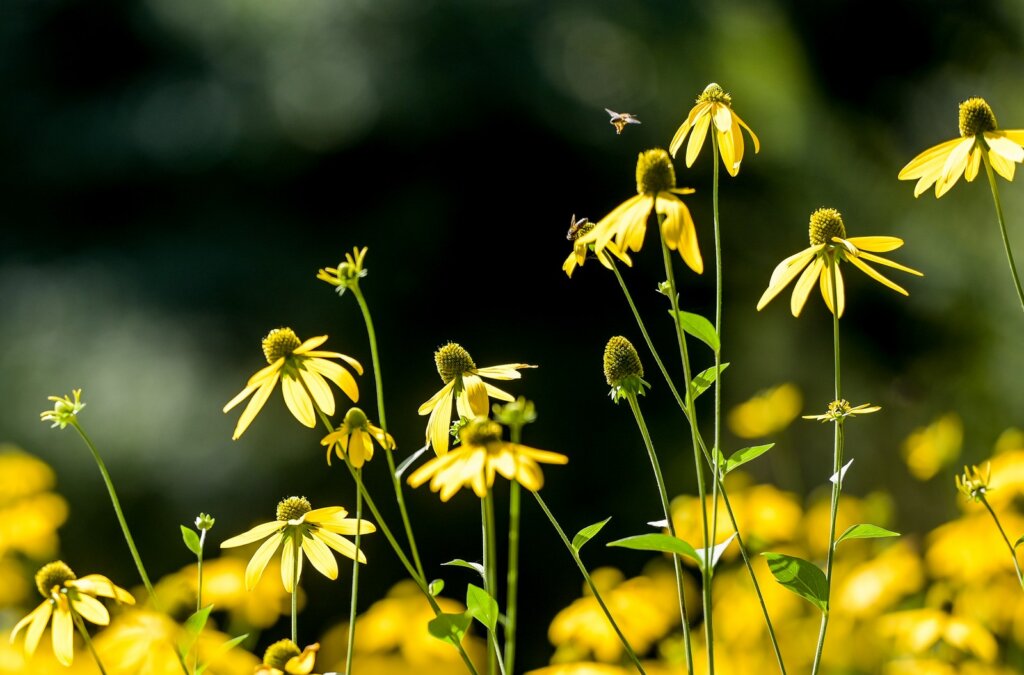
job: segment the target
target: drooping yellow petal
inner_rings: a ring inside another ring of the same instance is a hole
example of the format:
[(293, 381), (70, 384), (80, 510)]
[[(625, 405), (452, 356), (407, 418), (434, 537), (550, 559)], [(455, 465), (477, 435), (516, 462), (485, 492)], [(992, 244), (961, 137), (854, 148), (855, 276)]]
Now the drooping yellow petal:
[(24, 648), (25, 653), (30, 656), (35, 652), (42, 634), (51, 616), (53, 608), (53, 602), (47, 598), (29, 614), (20, 620), (15, 626), (11, 633), (10, 642), (14, 642), (18, 634), (24, 627), (28, 626), (25, 639)]
[(327, 383), (319, 373), (300, 368), (299, 373), (303, 383), (308, 391), (312, 396), (314, 402), (319, 409), (328, 416), (333, 416), (335, 409), (335, 404), (333, 396)]
[(73, 661), (73, 622), (70, 611), (64, 607), (57, 607), (53, 613), (51, 628), (53, 652), (59, 663), (65, 666), (70, 666)]
[(734, 125), (733, 120), (733, 114), (731, 108), (727, 105), (720, 103), (714, 103), (712, 106), (712, 116), (717, 130), (721, 133), (726, 133), (730, 132)]
[(1009, 138), (1006, 133), (996, 132), (985, 132), (983, 135), (991, 151), (1012, 162), (1019, 163), (1024, 162), (1024, 148), (1020, 144)]
[(896, 269), (918, 276), (924, 276), (922, 272), (919, 271), (881, 257), (864, 252), (861, 252), (859, 256), (863, 259)]
[(702, 147), (713, 116), (709, 114), (700, 117), (695, 123), (687, 147), (685, 162), (687, 167), (692, 166)]
[(311, 536), (304, 536), (301, 545), (302, 549), (305, 553), (314, 567), (318, 571), (329, 579), (334, 580), (338, 578), (338, 568), (336, 560), (327, 545), (315, 534)]
[(328, 339), (328, 335), (323, 335), (310, 338), (301, 343), (298, 347), (294, 349), (292, 353), (301, 355), (306, 354), (320, 346)]
[(871, 278), (903, 295), (910, 295), (907, 291), (881, 274), (858, 257), (854, 256), (850, 256), (848, 260)]
[(91, 595), (116, 599), (119, 602), (130, 605), (135, 603), (134, 597), (126, 590), (117, 586), (108, 578), (102, 575), (96, 574), (90, 574), (66, 583), (71, 586), (83, 592)]
[[(354, 543), (333, 532), (321, 529), (316, 532), (315, 536), (322, 540), (325, 544), (339, 553), (351, 559), (356, 560), (356, 549)], [(366, 564), (367, 559), (361, 548), (358, 553), (358, 562)]]
[(691, 124), (688, 117), (681, 125), (674, 134), (669, 146), (669, 151), (673, 158), (674, 158), (690, 130)]
[(717, 139), (722, 164), (730, 175), (735, 176), (737, 172), (737, 164), (735, 138), (730, 132), (718, 132)]
[[(835, 313), (833, 305), (833, 298), (830, 266), (825, 265), (820, 272), (820, 288), (822, 296), (829, 311)], [(841, 318), (845, 309), (845, 293), (843, 279), (840, 266), (836, 263), (835, 267), (836, 281), (836, 293), (839, 309), (838, 316)]]
[(320, 530), (327, 530), (342, 535), (353, 535), (357, 533), (362, 534), (368, 534), (378, 531), (373, 523), (363, 519), (334, 517), (330, 519), (323, 521), (319, 527)]
[(719, 138), (728, 138), (732, 148), (732, 162), (726, 168), (730, 175), (735, 177), (738, 173), (744, 154), (744, 141), (742, 135), (741, 129), (738, 124), (733, 124), (729, 130), (720, 134)]
[(109, 613), (100, 601), (88, 595), (80, 593), (71, 601), (71, 605), (76, 612), (84, 618), (94, 624), (104, 626), (109, 624)]
[(279, 372), (275, 372), (272, 377), (264, 382), (255, 393), (243, 412), (238, 421), (232, 437), (233, 440), (237, 440), (244, 432), (265, 404), (277, 383), (279, 376)]
[(1008, 181), (1012, 181), (1015, 173), (1015, 163), (996, 153), (990, 151), (987, 155), (993, 169), (1000, 175)]
[(444, 394), (431, 411), (426, 430), (426, 442), (430, 444), (438, 456), (444, 455), (449, 449), (449, 434), (452, 411), (452, 405), (454, 394), (454, 387), (455, 379), (442, 390)]
[(594, 242), (596, 250), (601, 251), (617, 232), (621, 229), (621, 222), (624, 218), (628, 221), (630, 211), (636, 208), (638, 203), (642, 203), (644, 195), (636, 195), (618, 205), (618, 206), (596, 223), (594, 229), (579, 239), (585, 243)]
[(312, 402), (306, 390), (298, 380), (285, 375), (282, 379), (282, 394), (287, 407), (296, 419), (306, 427), (314, 428), (316, 424), (316, 419)]
[(310, 358), (303, 364), (312, 371), (319, 373), (326, 377), (336, 384), (353, 402), (358, 402), (359, 398), (358, 386), (354, 378), (350, 372), (340, 365), (325, 359), (317, 358)]
[(958, 181), (965, 171), (970, 151), (977, 141), (973, 136), (964, 139), (954, 147), (943, 166), (942, 172), (937, 181), (935, 186), (936, 198), (940, 197), (950, 190)]
[(646, 232), (647, 224), (653, 204), (653, 196), (640, 194), (640, 200), (620, 219), (618, 233), (614, 243), (623, 250), (641, 250)]
[(241, 546), (263, 539), (271, 534), (279, 531), (285, 527), (286, 523), (275, 520), (258, 525), (243, 533), (222, 542), (220, 548), (229, 548)]
[(532, 462), (528, 461), (521, 461), (517, 466), (517, 470), (515, 478), (523, 487), (532, 492), (537, 492), (543, 487), (544, 481), (543, 474), (539, 466)]
[(418, 407), (418, 414), (422, 416), (431, 412), (438, 404), (454, 387), (456, 383), (454, 379), (445, 385), (425, 402)]
[(891, 251), (900, 248), (905, 242), (901, 239), (896, 237), (886, 236), (863, 236), (859, 237), (851, 237), (846, 240), (862, 251), (869, 251), (878, 253)]
[(972, 150), (969, 156), (967, 165), (965, 169), (965, 180), (968, 182), (972, 182), (976, 177), (980, 167), (982, 156), (982, 149), (976, 145)]
[[(466, 417), (481, 416), (486, 416), (489, 412), (487, 391), (483, 381), (479, 376), (472, 374), (467, 374), (463, 376), (463, 387), (460, 396), (460, 414), (464, 414)], [(464, 410), (468, 410), (469, 414), (465, 414)]]
[(348, 513), (345, 508), (338, 506), (316, 508), (303, 515), (303, 522), (319, 525), (326, 522), (330, 522), (335, 519), (345, 518)]
[(300, 550), (296, 550), (295, 542), (293, 536), (285, 536), (282, 549), (281, 572), (282, 580), (285, 590), (290, 593), (294, 592), (298, 581), (301, 577), (303, 562), (303, 557)]
[(699, 274), (703, 273), (703, 263), (691, 214), (685, 203), (670, 193), (666, 192), (660, 192), (658, 203), (659, 212), (665, 213), (665, 218), (662, 224), (662, 232), (669, 249), (678, 250), (684, 261), (692, 270)]
[(932, 147), (922, 152), (909, 162), (898, 174), (898, 179), (903, 180), (916, 179), (932, 171), (935, 165), (941, 166), (945, 164), (948, 154), (964, 139), (956, 138)]
[(804, 271), (797, 282), (792, 294), (791, 301), (791, 312), (794, 317), (798, 317), (802, 310), (805, 304), (809, 294), (823, 267), (824, 263), (822, 257), (817, 257)]
[(566, 455), (550, 451), (547, 451), (520, 445), (515, 445), (517, 454), (530, 458), (541, 463), (564, 465), (568, 463), (569, 459)]
[(245, 573), (245, 589), (250, 591), (255, 587), (262, 575), (269, 561), (277, 551), (283, 538), (283, 533), (276, 533), (265, 541), (255, 552), (247, 565)]
[(733, 117), (737, 123), (743, 127), (749, 134), (754, 145), (755, 154), (759, 153), (760, 145), (758, 137), (748, 125), (733, 111)]
[(472, 373), (489, 379), (506, 380), (520, 379), (523, 375), (518, 370), (528, 368), (536, 368), (532, 365), (519, 363), (514, 363), (474, 369)]
[(814, 245), (785, 259), (774, 270), (768, 286), (757, 304), (757, 310), (760, 311), (765, 306), (795, 278), (821, 249), (824, 245)]

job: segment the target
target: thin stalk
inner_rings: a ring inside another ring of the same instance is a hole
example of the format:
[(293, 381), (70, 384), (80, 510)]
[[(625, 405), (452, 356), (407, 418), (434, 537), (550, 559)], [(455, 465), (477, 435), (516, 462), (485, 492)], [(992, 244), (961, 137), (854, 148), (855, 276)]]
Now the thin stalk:
[[(670, 533), (674, 537), (676, 533), (670, 507), (664, 479), (653, 443), (638, 403), (637, 396), (630, 392), (626, 397), (639, 429), (649, 456), (658, 489), (664, 516)], [(672, 557), (676, 580), (677, 592), (685, 643), (689, 644), (690, 640), (689, 625), (689, 620), (686, 609), (681, 561), (679, 555), (673, 555)]]
[[(382, 429), (387, 432), (387, 426), (383, 394), (382, 376), (377, 341), (373, 323), (368, 305), (358, 285), (350, 287), (362, 313), (369, 340), (373, 365), (379, 422)], [(386, 450), (385, 455), (388, 465), (396, 500), (403, 523), (413, 562), (421, 578), (426, 578), (404, 499), (402, 483), (396, 473), (396, 467), (391, 452)]]
[[(521, 485), (516, 481), (510, 481), (509, 504), (508, 565), (506, 583), (506, 610), (504, 660), (504, 668), (507, 673), (514, 673), (514, 669), (517, 628), (517, 596), (518, 592), (520, 523), (521, 499)], [(521, 439), (521, 428), (518, 424), (511, 427), (511, 442), (519, 443)]]
[(993, 519), (1003, 539), (1006, 544), (1012, 559), (1019, 583), (1024, 587), (1024, 576), (1022, 576), (1022, 571), (1017, 559), (1016, 551), (1007, 536), (996, 514), (987, 500), (983, 493), (979, 493), (979, 498), (989, 512)]
[[(712, 193), (713, 217), (716, 269), (716, 290), (715, 327), (719, 340), (719, 349), (714, 351), (715, 378), (714, 385), (714, 416), (713, 459), (712, 474), (717, 477), (719, 473), (721, 414), (721, 392), (720, 388), (721, 376), (722, 313), (723, 289), (722, 250), (720, 232), (719, 209), (719, 158), (718, 135), (713, 132), (712, 137), (713, 161), (713, 186)], [(719, 481), (715, 480), (712, 486), (712, 522), (711, 529), (712, 539), (717, 539), (718, 501), (718, 485)], [(713, 568), (709, 571), (713, 576)]]
[(1024, 309), (1024, 291), (1015, 264), (1010, 245), (995, 176), (986, 152), (982, 152), (982, 156), (985, 166), (993, 197), (998, 222), (1011, 274), (1022, 309)]
[[(669, 291), (680, 354), (684, 372), (684, 379), (687, 384), (687, 393), (685, 400), (689, 418), (698, 490), (698, 496), (701, 508), (704, 548), (709, 551), (713, 545), (709, 535), (705, 483), (699, 448), (697, 424), (693, 398), (689, 384), (692, 380), (690, 365), (685, 335), (679, 315), (679, 305), (670, 252), (663, 235), (660, 239), (665, 269), (669, 286)], [(702, 573), (702, 594), (708, 667), (709, 675), (714, 673), (714, 649), (710, 565), (706, 565)], [(692, 673), (692, 655), (687, 643), (688, 668)], [(659, 236), (661, 218), (659, 217)]]
[[(202, 607), (203, 571), (203, 555), (205, 540), (207, 529), (200, 529), (199, 550), (197, 554), (197, 595), (196, 612), (200, 611)], [(197, 649), (193, 659), (193, 674), (198, 670), (199, 653)]]
[[(822, 613), (822, 617), (812, 670), (812, 675), (816, 674), (820, 666), (830, 611), (830, 596), (834, 557), (836, 522), (842, 481), (841, 472), (844, 448), (844, 433), (843, 418), (835, 420), (833, 473), (836, 479), (832, 488), (830, 511), (829, 542), (826, 563), (826, 608)], [(831, 277), (834, 339), (834, 359), (835, 401), (841, 400), (841, 370), (838, 306), (838, 294), (836, 280), (836, 267), (839, 261), (834, 257), (829, 262), (829, 272)]]
[[(353, 563), (349, 623), (348, 632), (348, 642), (345, 671), (346, 675), (351, 675), (352, 669), (352, 662), (354, 658), (355, 630), (357, 614), (357, 605), (359, 578), (359, 566), (358, 559), (361, 548), (361, 527), (357, 525), (354, 540), (356, 559)], [(362, 519), (362, 492), (357, 489), (356, 502), (356, 519), (358, 524)], [(355, 469), (357, 479), (361, 481), (361, 468)]]
[(291, 593), (291, 639), (293, 643), (298, 644), (297, 629), (297, 596), (299, 585), (299, 563), (302, 553), (301, 546), (300, 535), (293, 533), (293, 572), (292, 577), (293, 587)]
[[(483, 562), (485, 573), (485, 589), (497, 602), (498, 592), (497, 586), (496, 535), (494, 506), (492, 492), (488, 491), (486, 495), (481, 499), (481, 510), (483, 554)], [(496, 630), (488, 630), (487, 638), (488, 646), (488, 671), (490, 675), (496, 675), (498, 663), (498, 640)]]
[(556, 519), (538, 492), (533, 492), (536, 501), (546, 515), (571, 555), (599, 605), (619, 639), (624, 649), (641, 675), (647, 675), (638, 656), (612, 616), (599, 591), (575, 549)]
[[(420, 575), (400, 546), (391, 530), (386, 523), (364, 484), (359, 478), (346, 453), (344, 459), (346, 465), (362, 496), (376, 521), (376, 525), (389, 543), (410, 577), (417, 585), (428, 601), (435, 616), (440, 615), (442, 611), (434, 598), (430, 593), (424, 576)], [(475, 675), (480, 675), (461, 643), (456, 645), (461, 657), (469, 672)], [(322, 411), (316, 410), (329, 434), (335, 430), (328, 417)]]
[(88, 447), (99, 469), (106, 486), (119, 523), (135, 564), (149, 595), (154, 608), (159, 609), (154, 589), (147, 574), (127, 524), (111, 478), (107, 469), (94, 444), (75, 418), (71, 423)]
[(72, 609), (70, 612), (74, 622), (97, 666), (102, 675), (108, 675), (99, 656), (95, 649), (84, 623), (79, 615)]
[[(774, 628), (767, 610), (766, 604), (754, 571), (724, 484), (721, 479), (720, 474), (716, 472), (716, 482), (737, 538), (737, 542), (748, 573), (759, 601), (780, 670), (782, 675), (786, 675), (784, 663)], [(638, 311), (626, 284), (613, 260), (612, 269), (631, 309), (651, 354), (685, 418), (690, 421), (689, 412), (649, 335), (644, 322)], [(701, 436), (697, 435), (707, 464), (713, 467), (713, 461)]]

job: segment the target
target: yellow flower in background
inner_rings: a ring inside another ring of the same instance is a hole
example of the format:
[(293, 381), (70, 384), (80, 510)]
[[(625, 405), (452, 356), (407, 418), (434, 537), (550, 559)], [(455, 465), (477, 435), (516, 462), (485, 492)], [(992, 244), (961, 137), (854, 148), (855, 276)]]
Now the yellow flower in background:
[(43, 559), (54, 556), (58, 548), (57, 529), (67, 520), (68, 510), (66, 501), (60, 496), (49, 491), (55, 486), (55, 473), (46, 463), (10, 445), (0, 445), (0, 556), (10, 551), (20, 552), (33, 559)]
[(558, 664), (528, 671), (526, 675), (628, 675), (629, 671), (621, 667), (608, 664), (591, 662), (579, 662), (575, 663), (570, 663)]
[(354, 406), (346, 413), (341, 427), (327, 435), (321, 440), (321, 445), (327, 446), (327, 464), (331, 465), (331, 456), (334, 454), (343, 459), (347, 454), (354, 468), (361, 468), (366, 461), (371, 461), (373, 454), (373, 439), (385, 450), (394, 450), (396, 446), (393, 437), (382, 429), (371, 424), (363, 411)]
[(924, 584), (924, 566), (918, 555), (908, 543), (899, 541), (885, 548), (874, 557), (864, 561), (842, 575), (836, 591), (837, 595), (836, 606), (842, 608), (842, 612), (850, 614), (858, 618), (869, 620), (899, 603), (904, 597), (921, 589)]
[(255, 675), (311, 675), (314, 667), (319, 644), (315, 643), (301, 650), (291, 639), (282, 639), (266, 648), (262, 664), (256, 668)]
[[(326, 507), (314, 510), (304, 497), (291, 497), (280, 502), (277, 508), (276, 520), (261, 524), (242, 534), (222, 542), (221, 548), (237, 547), (267, 538), (265, 542), (257, 549), (246, 568), (245, 584), (248, 591), (255, 587), (267, 565), (278, 549), (282, 548), (281, 573), (284, 587), (290, 593), (294, 591), (297, 579), (301, 576), (303, 553), (321, 574), (334, 581), (338, 575), (338, 567), (330, 548), (353, 560), (357, 557), (354, 543), (339, 535), (369, 534), (377, 530), (369, 521), (346, 518), (347, 512), (343, 507)], [(358, 562), (365, 563), (366, 557), (361, 549), (358, 553)]]
[(279, 328), (270, 331), (261, 343), (268, 365), (252, 376), (243, 390), (222, 409), (226, 413), (251, 395), (251, 399), (239, 419), (232, 437), (234, 441), (240, 437), (259, 412), (280, 380), (283, 397), (288, 408), (298, 421), (311, 429), (316, 423), (316, 407), (326, 415), (333, 415), (335, 408), (334, 398), (326, 380), (332, 381), (354, 402), (358, 401), (358, 387), (352, 375), (341, 366), (327, 359), (341, 359), (361, 375), (363, 370), (358, 361), (341, 353), (315, 350), (326, 341), (327, 336), (319, 336), (302, 342), (290, 328)]
[[(977, 511), (938, 526), (928, 534), (925, 558), (930, 573), (934, 577), (968, 583), (983, 583), (998, 575), (1014, 575), (1012, 561), (1006, 553), (1005, 543), (987, 512), (979, 507)], [(1024, 518), (1014, 511), (1007, 511), (1000, 514), (1000, 520), (1004, 529), (1011, 533), (1024, 533)]]
[(665, 150), (657, 148), (640, 153), (636, 167), (637, 195), (625, 201), (598, 222), (593, 229), (576, 240), (579, 246), (594, 245), (594, 250), (599, 258), (612, 240), (619, 252), (641, 251), (651, 211), (656, 209), (658, 214), (664, 216), (660, 226), (662, 236), (670, 250), (678, 250), (680, 255), (690, 268), (699, 274), (703, 272), (703, 264), (697, 240), (695, 226), (689, 210), (677, 195), (694, 193), (691, 188), (677, 188), (675, 172), (671, 159)]
[(785, 383), (759, 392), (750, 399), (736, 406), (729, 411), (727, 421), (730, 431), (740, 438), (749, 439), (768, 437), (785, 430), (799, 414), (803, 403), (800, 389), (793, 383)]
[(878, 412), (882, 408), (867, 403), (854, 406), (844, 399), (841, 399), (830, 402), (825, 413), (817, 415), (806, 415), (802, 418), (824, 422), (835, 422), (850, 417)]
[(907, 291), (884, 276), (868, 264), (869, 261), (923, 277), (920, 272), (868, 252), (886, 252), (901, 248), (904, 240), (887, 236), (868, 236), (847, 238), (845, 226), (840, 213), (836, 209), (822, 208), (811, 214), (809, 230), (810, 246), (782, 261), (774, 270), (768, 287), (757, 304), (758, 312), (799, 275), (791, 300), (791, 311), (794, 317), (799, 315), (817, 280), (826, 306), (833, 312), (832, 268), (835, 273), (838, 316), (842, 316), (845, 306), (844, 281), (838, 264), (842, 261), (847, 261), (878, 282), (904, 295), (908, 295)]
[[(269, 562), (264, 574), (252, 590), (247, 590), (245, 584), (245, 573), (247, 560), (233, 554), (203, 561), (203, 603), (213, 604), (219, 610), (227, 610), (231, 615), (233, 620), (247, 627), (263, 629), (271, 627), (282, 616), (288, 614), (290, 601), (287, 591), (273, 579), (280, 575), (279, 560), (273, 559)], [(174, 576), (187, 592), (187, 601), (194, 609), (197, 590), (197, 566), (193, 564), (180, 569)], [(171, 603), (163, 602), (165, 608)]]
[(496, 474), (518, 482), (526, 489), (534, 492), (542, 488), (544, 480), (539, 463), (556, 464), (565, 464), (569, 461), (565, 455), (533, 448), (516, 443), (506, 442), (501, 439), (501, 425), (486, 418), (478, 417), (460, 430), (461, 445), (443, 456), (433, 458), (410, 475), (408, 482), (415, 489), (430, 479), (430, 490), (440, 493), (441, 500), (447, 502), (461, 487), (471, 487), (479, 498), (484, 498), (493, 485)]
[(478, 368), (469, 354), (460, 344), (449, 342), (437, 350), (434, 355), (435, 364), (444, 386), (418, 409), (418, 415), (429, 415), (426, 431), (426, 442), (431, 445), (438, 457), (448, 452), (453, 400), (460, 416), (469, 418), (488, 415), (488, 397), (504, 401), (514, 401), (514, 396), (480, 379), (512, 380), (521, 378), (520, 369), (535, 367), (525, 364), (517, 363)]
[(45, 599), (36, 609), (17, 623), (11, 634), (12, 643), (23, 628), (27, 628), (24, 646), (25, 653), (30, 656), (35, 652), (43, 632), (52, 619), (51, 635), (54, 654), (60, 663), (67, 666), (73, 662), (74, 616), (80, 617), (102, 627), (109, 623), (109, 612), (96, 597), (108, 597), (127, 604), (134, 604), (134, 598), (125, 590), (116, 586), (108, 578), (95, 574), (78, 578), (63, 561), (55, 561), (44, 566), (37, 573), (35, 579), (38, 590)]
[(990, 632), (983, 626), (973, 619), (951, 615), (941, 610), (932, 608), (924, 608), (891, 613), (878, 620), (878, 630), (882, 635), (891, 639), (898, 651), (918, 655), (927, 653), (940, 641), (963, 652), (971, 654), (987, 662), (994, 661), (998, 653), (998, 644)]
[[(571, 278), (576, 267), (583, 265), (592, 246), (588, 241), (579, 241), (596, 226), (586, 218), (577, 221), (573, 215), (569, 232), (567, 238), (574, 242), (573, 249), (562, 265), (562, 270)], [(629, 267), (632, 263), (630, 257), (619, 250), (614, 242), (608, 242), (603, 250), (595, 255), (599, 262), (607, 268), (612, 269), (612, 262), (607, 254), (611, 253)]]
[(907, 164), (898, 175), (899, 180), (917, 180), (914, 192), (916, 198), (934, 184), (936, 198), (941, 197), (954, 186), (962, 175), (971, 183), (978, 174), (981, 162), (984, 158), (994, 171), (1009, 181), (1013, 180), (1016, 163), (1024, 162), (1024, 130), (999, 130), (993, 111), (984, 99), (975, 97), (962, 102), (959, 107), (959, 129), (961, 138), (949, 140), (922, 152)]
[(928, 480), (933, 477), (941, 470), (956, 460), (961, 451), (963, 436), (963, 425), (959, 416), (953, 412), (949, 412), (936, 419), (926, 426), (915, 429), (904, 441), (901, 447), (901, 454), (911, 474), (919, 480)]
[(687, 146), (685, 161), (687, 167), (691, 167), (700, 151), (710, 126), (713, 122), (723, 165), (731, 176), (737, 176), (744, 153), (744, 142), (740, 127), (748, 132), (754, 144), (755, 153), (759, 153), (759, 138), (733, 110), (731, 96), (715, 83), (710, 83), (696, 99), (696, 104), (690, 111), (686, 119), (676, 132), (668, 148), (674, 158), (689, 133), (690, 140)]

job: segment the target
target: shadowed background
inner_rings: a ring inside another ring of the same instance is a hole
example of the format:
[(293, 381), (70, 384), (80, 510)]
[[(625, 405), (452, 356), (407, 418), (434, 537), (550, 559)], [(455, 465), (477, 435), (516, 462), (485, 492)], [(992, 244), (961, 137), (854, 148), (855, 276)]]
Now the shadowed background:
[[(303, 338), (328, 333), (328, 346), (371, 364), (357, 304), (314, 278), (318, 267), (334, 266), (352, 246), (369, 246), (364, 290), (378, 327), (389, 423), (402, 459), (422, 444), (424, 422), (415, 409), (440, 387), (432, 350), (450, 339), (462, 343), (480, 366), (520, 361), (540, 365), (507, 389), (536, 401), (540, 418), (526, 430), (525, 442), (570, 455), (569, 467), (547, 469), (544, 494), (569, 531), (611, 515), (608, 538), (635, 533), (660, 512), (647, 461), (628, 409), (611, 404), (599, 365), (604, 342), (614, 333), (641, 340), (613, 276), (592, 262), (568, 280), (559, 267), (572, 246), (564, 239), (571, 213), (597, 219), (633, 193), (636, 154), (666, 144), (705, 84), (719, 81), (763, 143), (760, 156), (749, 147), (738, 178), (721, 175), (725, 280), (725, 408), (770, 385), (792, 380), (805, 392), (805, 414), (823, 411), (832, 396), (831, 321), (816, 290), (799, 321), (788, 315), (788, 292), (759, 314), (753, 309), (777, 261), (807, 246), (807, 216), (821, 205), (841, 210), (851, 236), (886, 233), (907, 240), (892, 258), (925, 272), (925, 279), (901, 278), (911, 297), (902, 298), (854, 271), (847, 274), (848, 310), (842, 321), (844, 388), (852, 402), (882, 404), (883, 413), (858, 421), (848, 433), (848, 455), (858, 458), (846, 486), (853, 495), (885, 488), (895, 496), (898, 530), (919, 533), (955, 515), (951, 467), (925, 483), (912, 478), (898, 455), (902, 437), (948, 410), (964, 419), (964, 461), (981, 460), (1003, 428), (1023, 422), (1021, 325), (984, 177), (938, 200), (896, 180), (897, 171), (919, 151), (956, 135), (956, 105), (967, 96), (985, 96), (1006, 128), (1024, 127), (1020, 81), (1024, 6), (1013, 2), (888, 2), (883, 14), (855, 2), (681, 3), (377, 0), (75, 2), (10, 0), (0, 19), (0, 189), (2, 193), (0, 263), (0, 436), (51, 462), (72, 514), (61, 533), (64, 560), (124, 581), (136, 576), (91, 459), (72, 430), (54, 431), (36, 421), (49, 396), (81, 387), (88, 405), (81, 418), (109, 464), (151, 574), (157, 578), (190, 562), (177, 531), (201, 510), (217, 516), (213, 544), (271, 517), (278, 499), (303, 493), (317, 506), (354, 504), (348, 472), (324, 466), (320, 434), (295, 424), (276, 393), (240, 441), (229, 440), (238, 414), (219, 410), (264, 363), (259, 340), (271, 327), (290, 326)], [(550, 654), (544, 630), (554, 612), (578, 595), (578, 575), (539, 511), (525, 499), (521, 666), (542, 666)], [(445, 577), (455, 598), (468, 575), (438, 564), (454, 557), (479, 559), (478, 502), (464, 493), (445, 506), (424, 488), (406, 493), (430, 577)], [(802, 494), (824, 489), (831, 462), (831, 432), (807, 421), (795, 425), (752, 470), (757, 477)], [(688, 434), (645, 350), (640, 350), (654, 388), (643, 403), (674, 494), (694, 491)], [(679, 370), (664, 298), (653, 292), (663, 273), (651, 238), (626, 278), (673, 372)], [(677, 162), (678, 182), (698, 189), (689, 200), (706, 262), (712, 261), (710, 154), (707, 147), (690, 171)], [(403, 574), (382, 536), (368, 538), (361, 607), (380, 597)], [(312, 598), (300, 626), (322, 626), (347, 614), (348, 585), (305, 576)], [(710, 263), (702, 278), (677, 265), (685, 309), (712, 315), (715, 277)], [(1024, 196), (1018, 184), (1000, 183), (1012, 241), (1024, 252)], [(587, 561), (637, 572), (647, 558), (590, 546)], [(398, 530), (384, 462), (374, 460), (366, 478)], [(604, 108), (633, 113), (644, 122), (616, 136)], [(376, 420), (372, 376), (361, 378), (362, 407)], [(725, 434), (726, 451), (748, 444)], [(694, 368), (712, 363), (703, 349)]]

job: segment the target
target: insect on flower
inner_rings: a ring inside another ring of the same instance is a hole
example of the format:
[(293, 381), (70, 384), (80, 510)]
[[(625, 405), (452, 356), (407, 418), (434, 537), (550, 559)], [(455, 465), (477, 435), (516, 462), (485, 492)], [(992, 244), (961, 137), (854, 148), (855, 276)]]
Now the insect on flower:
[(580, 231), (587, 228), (585, 227), (591, 223), (586, 217), (577, 220), (574, 213), (571, 218), (570, 227), (566, 236), (566, 240), (575, 241), (583, 233)]
[(611, 118), (609, 121), (616, 129), (617, 135), (622, 133), (627, 124), (641, 124), (641, 121), (629, 113), (618, 113), (606, 108), (605, 109)]

